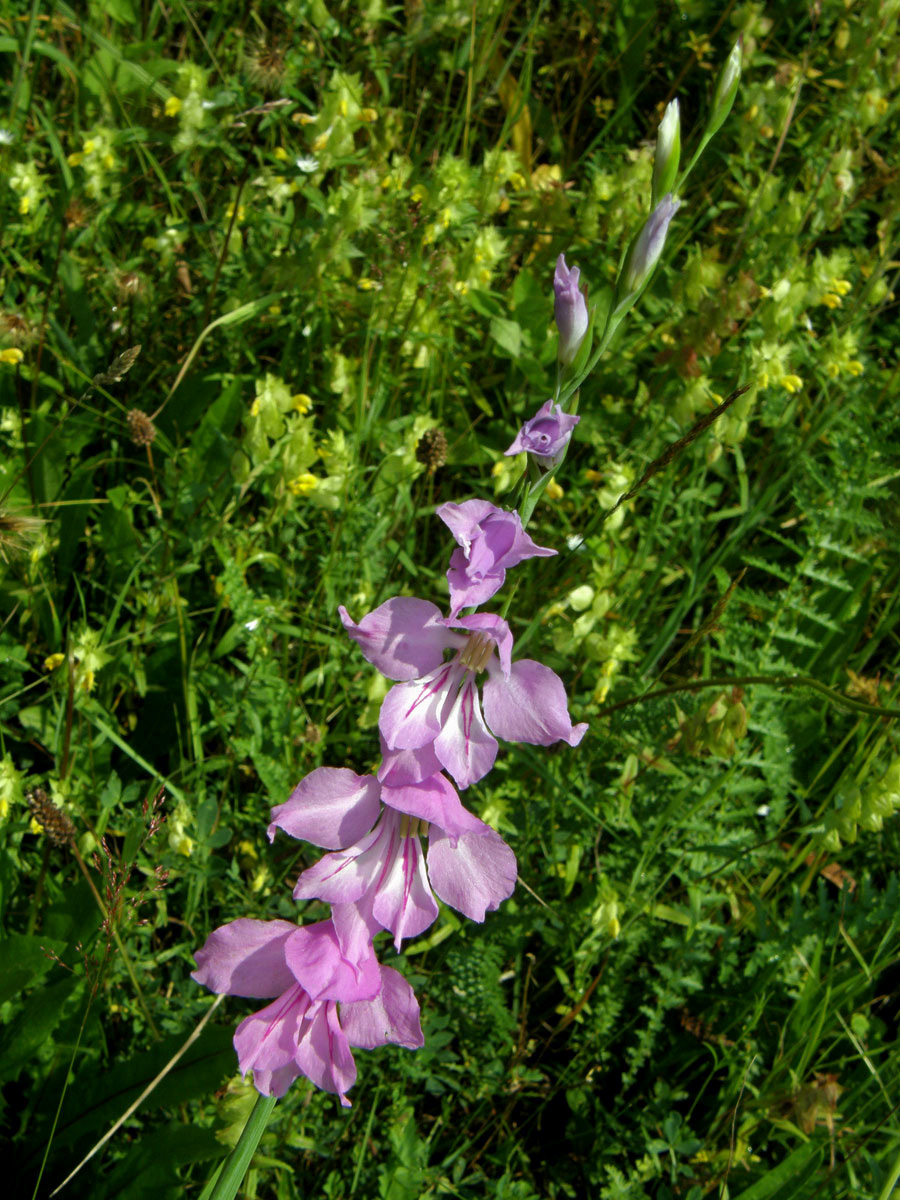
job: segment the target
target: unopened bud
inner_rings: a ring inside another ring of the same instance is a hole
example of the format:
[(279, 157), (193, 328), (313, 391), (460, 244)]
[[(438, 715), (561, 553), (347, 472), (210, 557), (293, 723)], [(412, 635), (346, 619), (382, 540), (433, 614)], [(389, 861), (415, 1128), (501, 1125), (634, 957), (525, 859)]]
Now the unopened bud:
[(680, 161), (680, 120), (679, 103), (676, 98), (668, 104), (658, 130), (652, 181), (651, 203), (654, 207), (661, 197), (672, 191), (677, 177)]
[(578, 267), (568, 268), (562, 253), (557, 261), (554, 277), (555, 303), (555, 318), (559, 334), (558, 358), (563, 367), (571, 364), (575, 357), (588, 328), (589, 319), (585, 297), (578, 287), (580, 272)]
[(710, 118), (706, 129), (705, 138), (710, 138), (722, 125), (732, 108), (736, 95), (741, 73), (741, 43), (739, 39), (732, 49), (719, 75), (713, 100)]
[(624, 297), (638, 292), (649, 277), (660, 257), (665, 243), (669, 224), (681, 203), (668, 192), (656, 206), (629, 250), (622, 272), (619, 295)]

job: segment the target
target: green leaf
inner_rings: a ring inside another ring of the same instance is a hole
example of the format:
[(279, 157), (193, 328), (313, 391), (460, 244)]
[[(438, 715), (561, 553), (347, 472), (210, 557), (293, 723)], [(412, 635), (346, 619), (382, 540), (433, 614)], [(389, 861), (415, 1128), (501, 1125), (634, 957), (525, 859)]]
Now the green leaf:
[(0, 1004), (19, 993), (33, 982), (41, 978), (55, 963), (53, 955), (62, 953), (66, 942), (36, 935), (14, 934), (0, 941)]
[(733, 1198), (736, 1200), (789, 1200), (799, 1194), (808, 1195), (808, 1182), (818, 1169), (824, 1157), (824, 1149), (816, 1143), (809, 1143), (800, 1147), (758, 1181)]

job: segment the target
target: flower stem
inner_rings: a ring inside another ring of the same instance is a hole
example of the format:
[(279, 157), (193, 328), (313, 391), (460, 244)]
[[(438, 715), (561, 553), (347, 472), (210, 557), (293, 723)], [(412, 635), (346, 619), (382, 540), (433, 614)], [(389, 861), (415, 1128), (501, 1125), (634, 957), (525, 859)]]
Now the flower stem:
[(276, 1103), (276, 1097), (258, 1094), (255, 1102), (238, 1142), (225, 1162), (211, 1190), (207, 1187), (201, 1195), (200, 1200), (234, 1200), (266, 1127), (272, 1111)]
[(742, 687), (754, 684), (767, 684), (777, 687), (805, 687), (821, 693), (833, 703), (846, 708), (887, 719), (900, 719), (900, 708), (882, 707), (851, 698), (811, 677), (798, 675), (781, 675), (721, 676), (698, 680), (686, 680), (650, 691), (601, 708), (596, 715), (603, 717), (627, 707), (659, 697), (710, 688)]

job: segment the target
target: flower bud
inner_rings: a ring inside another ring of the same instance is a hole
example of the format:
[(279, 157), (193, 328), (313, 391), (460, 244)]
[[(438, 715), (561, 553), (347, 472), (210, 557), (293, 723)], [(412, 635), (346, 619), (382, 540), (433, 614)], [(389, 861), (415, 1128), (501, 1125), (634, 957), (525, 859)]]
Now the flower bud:
[(720, 128), (731, 110), (735, 99), (741, 73), (741, 43), (739, 39), (732, 49), (719, 75), (713, 100), (710, 118), (704, 135), (707, 140)]
[(677, 176), (680, 160), (680, 117), (678, 100), (675, 99), (668, 104), (658, 130), (652, 182), (651, 203), (654, 207), (661, 197), (673, 189)]
[(665, 243), (669, 224), (681, 203), (668, 192), (654, 209), (629, 250), (621, 275), (619, 295), (623, 297), (637, 293), (649, 277), (660, 257)]
[(578, 267), (568, 268), (564, 256), (560, 254), (556, 266), (554, 277), (555, 303), (554, 308), (556, 322), (559, 333), (558, 357), (561, 364), (567, 366), (573, 361), (588, 328), (589, 320), (585, 298), (578, 286), (580, 271)]
[(505, 455), (513, 455), (528, 451), (548, 470), (559, 462), (564, 455), (573, 430), (581, 418), (576, 415), (566, 414), (552, 399), (545, 402), (534, 417), (524, 423)]

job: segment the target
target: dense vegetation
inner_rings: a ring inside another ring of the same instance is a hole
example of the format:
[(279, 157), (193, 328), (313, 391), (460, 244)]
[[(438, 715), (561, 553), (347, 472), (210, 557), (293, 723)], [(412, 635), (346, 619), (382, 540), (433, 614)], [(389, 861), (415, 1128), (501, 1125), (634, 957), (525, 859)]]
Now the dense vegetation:
[(213, 998), (189, 976), (209, 931), (239, 917), (321, 920), (328, 906), (290, 896), (316, 850), (266, 833), (270, 810), (319, 765), (373, 769), (384, 681), (340, 628), (338, 604), (357, 618), (394, 595), (446, 603), (450, 538), (434, 508), (473, 497), (517, 504), (526, 463), (503, 452), (558, 381), (552, 271), (562, 251), (603, 311), (628, 244), (649, 216), (656, 130), (667, 102), (680, 98), (683, 164), (701, 143), (719, 70), (740, 35), (743, 72), (734, 108), (684, 183), (659, 268), (578, 394), (579, 427), (528, 528), (559, 554), (516, 566), (499, 598), (518, 649), (554, 668), (587, 735), (577, 748), (504, 744), (495, 768), (462, 799), (514, 847), (520, 880), (514, 896), (477, 926), (448, 909), (398, 956), (381, 937), (378, 952), (415, 987), (426, 1045), (361, 1051), (350, 1110), (301, 1079), (275, 1107), (241, 1191), (247, 1197), (418, 1197), (787, 1200), (788, 1196), (887, 1200), (900, 1176), (898, 998), (900, 948), (898, 679), (900, 418), (897, 347), (900, 67), (897, 0), (789, 4), (469, 2), (221, 4), (94, 0), (84, 6), (7, 4), (0, 21), (4, 113), (0, 138), (0, 1117), (9, 1195), (48, 1197), (205, 1021), (180, 1059), (60, 1195), (120, 1198), (198, 1196), (239, 1135), (257, 1094), (239, 1075), (231, 1035), (254, 1001)]

